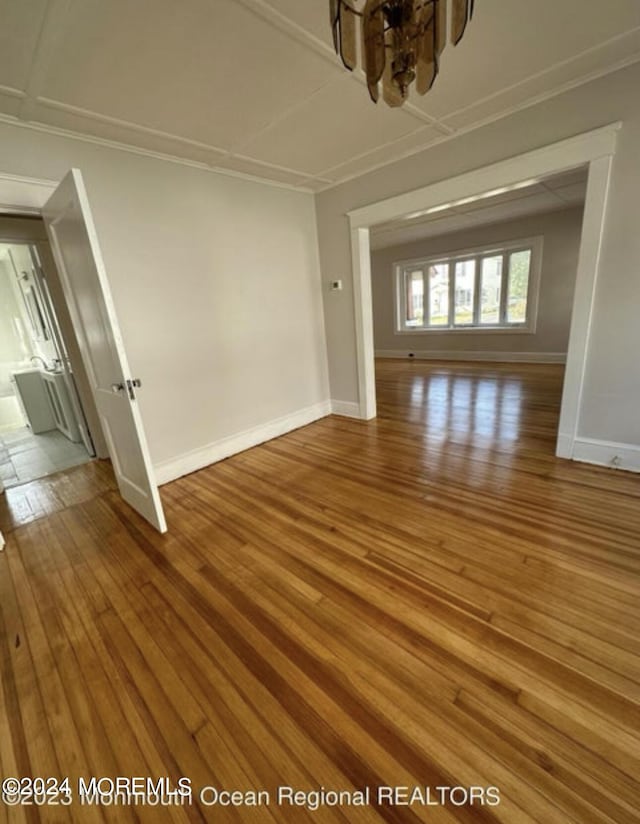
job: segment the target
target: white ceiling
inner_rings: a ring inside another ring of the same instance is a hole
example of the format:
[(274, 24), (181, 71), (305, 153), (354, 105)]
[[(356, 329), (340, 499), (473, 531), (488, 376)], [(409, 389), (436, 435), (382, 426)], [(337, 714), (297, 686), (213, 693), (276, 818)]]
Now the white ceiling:
[(35, 0), (0, 0), (0, 117), (82, 135), (87, 139), (111, 141), (209, 167), (220, 168), (314, 190), (323, 189), (508, 113), (513, 110), (640, 59), (640, 2), (636, 0), (477, 0), (475, 16), (459, 46), (446, 48), (437, 84), (424, 98), (413, 94), (410, 103), (398, 111), (370, 103), (361, 73), (347, 73), (332, 50), (327, 0)]
[(526, 181), (507, 190), (461, 201), (443, 208), (431, 209), (424, 213), (380, 224), (372, 228), (370, 239), (371, 249), (376, 250), (413, 242), (481, 226), (582, 205), (585, 201), (588, 171), (586, 167), (533, 181)]

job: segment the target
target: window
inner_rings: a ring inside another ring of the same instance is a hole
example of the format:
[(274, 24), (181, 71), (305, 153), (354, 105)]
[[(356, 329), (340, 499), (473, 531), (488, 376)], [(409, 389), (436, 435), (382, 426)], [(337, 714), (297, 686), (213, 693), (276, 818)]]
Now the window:
[(542, 237), (503, 244), (492, 248), (467, 250), (435, 258), (396, 264), (398, 332), (463, 330), (468, 329), (534, 331), (537, 302), (537, 292), (542, 246)]

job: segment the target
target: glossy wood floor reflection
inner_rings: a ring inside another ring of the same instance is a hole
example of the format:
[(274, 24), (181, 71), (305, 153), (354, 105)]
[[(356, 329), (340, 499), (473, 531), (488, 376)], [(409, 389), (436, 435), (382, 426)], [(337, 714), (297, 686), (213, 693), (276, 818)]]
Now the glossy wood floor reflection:
[(211, 784), (229, 789), (318, 788), (347, 789), (381, 785), (498, 786), (502, 799), (499, 807), (407, 806), (308, 810), (288, 807), (117, 809), (102, 808), (12, 809), (10, 821), (414, 822), (603, 823), (640, 822), (640, 477), (558, 460), (553, 455), (562, 373), (557, 366), (379, 363), (379, 419), (366, 423), (333, 416), (166, 486), (162, 491), (171, 533), (159, 537), (118, 499), (105, 469), (82, 467), (32, 490), (11, 490), (0, 513), (9, 546), (0, 557), (0, 762), (6, 775), (188, 775), (196, 787)]

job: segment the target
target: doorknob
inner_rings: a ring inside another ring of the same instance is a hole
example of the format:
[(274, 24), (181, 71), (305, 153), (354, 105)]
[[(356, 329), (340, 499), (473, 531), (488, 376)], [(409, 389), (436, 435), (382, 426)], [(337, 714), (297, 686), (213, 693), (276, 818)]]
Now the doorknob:
[(116, 394), (123, 392), (127, 389), (131, 400), (135, 400), (134, 388), (139, 388), (143, 385), (140, 379), (128, 379), (122, 383), (113, 383), (111, 386), (112, 392)]

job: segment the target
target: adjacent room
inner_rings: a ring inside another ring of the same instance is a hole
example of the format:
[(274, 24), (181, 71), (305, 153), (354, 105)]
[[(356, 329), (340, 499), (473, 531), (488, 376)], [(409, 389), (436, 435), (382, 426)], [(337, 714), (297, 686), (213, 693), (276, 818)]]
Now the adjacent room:
[(93, 454), (90, 444), (84, 445), (78, 421), (82, 414), (71, 376), (64, 368), (66, 357), (44, 280), (38, 273), (37, 251), (27, 244), (0, 243), (0, 423), (0, 479), (5, 487), (17, 486), (89, 461)]
[[(588, 172), (585, 168), (513, 185), (509, 190), (460, 199), (455, 204), (418, 211), (405, 218), (376, 225), (371, 230), (371, 267), (375, 353), (377, 361), (378, 415), (396, 414), (402, 396), (402, 414), (422, 423), (428, 437), (507, 450), (525, 446), (525, 411), (535, 402), (539, 447), (554, 455), (574, 295)], [(385, 408), (385, 400), (393, 388), (391, 409)]]

